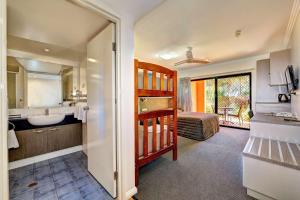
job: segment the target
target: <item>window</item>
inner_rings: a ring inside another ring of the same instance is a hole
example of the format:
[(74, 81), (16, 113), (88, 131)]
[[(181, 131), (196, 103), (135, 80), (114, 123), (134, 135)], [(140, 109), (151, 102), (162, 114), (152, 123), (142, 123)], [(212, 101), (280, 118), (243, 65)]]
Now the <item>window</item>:
[(34, 73), (28, 73), (28, 77), (27, 75), (28, 81), (27, 85), (28, 99), (28, 107), (45, 107), (58, 106), (62, 101), (62, 89), (61, 76), (57, 75), (49, 75)]
[(225, 126), (250, 129), (250, 120), (248, 116), (248, 113), (251, 108), (251, 73), (246, 73), (244, 74), (230, 75), (204, 79), (192, 81), (192, 90), (193, 108), (195, 112), (215, 113), (219, 115), (220, 123), (221, 125)]

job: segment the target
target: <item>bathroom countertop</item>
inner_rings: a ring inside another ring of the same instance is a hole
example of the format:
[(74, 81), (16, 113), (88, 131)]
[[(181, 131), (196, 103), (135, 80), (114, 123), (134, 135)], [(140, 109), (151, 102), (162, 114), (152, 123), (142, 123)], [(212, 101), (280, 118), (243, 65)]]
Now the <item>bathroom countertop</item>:
[[(15, 125), (15, 131), (19, 131), (32, 129), (41, 128), (57, 126), (65, 125), (70, 124), (81, 123), (81, 120), (76, 119), (73, 114), (69, 114), (71, 115), (66, 115), (64, 120), (61, 122), (57, 124), (41, 126), (36, 126), (32, 125), (28, 122), (27, 118), (12, 119), (8, 120)], [(11, 125), (10, 126), (11, 128)]]

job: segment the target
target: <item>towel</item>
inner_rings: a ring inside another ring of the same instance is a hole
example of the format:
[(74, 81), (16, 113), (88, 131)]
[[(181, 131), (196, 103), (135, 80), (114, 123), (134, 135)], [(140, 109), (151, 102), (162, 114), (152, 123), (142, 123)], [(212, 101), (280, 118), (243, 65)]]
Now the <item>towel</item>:
[(18, 141), (14, 130), (9, 130), (8, 133), (8, 149), (15, 148), (19, 148), (19, 143)]
[(75, 107), (74, 115), (75, 119), (76, 117), (77, 119), (82, 121), (82, 123), (86, 123), (87, 119), (87, 110), (84, 109), (88, 106), (87, 105), (86, 103), (77, 103)]

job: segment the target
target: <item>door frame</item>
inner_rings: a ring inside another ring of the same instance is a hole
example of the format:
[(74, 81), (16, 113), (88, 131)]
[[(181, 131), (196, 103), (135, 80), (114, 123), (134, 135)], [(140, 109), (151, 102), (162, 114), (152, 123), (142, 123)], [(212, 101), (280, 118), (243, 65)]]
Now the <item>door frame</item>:
[[(122, 159), (121, 130), (121, 107), (120, 109), (121, 101), (121, 95), (120, 91), (121, 85), (121, 17), (112, 10), (104, 3), (91, 0), (67, 0), (69, 2), (85, 8), (95, 12), (101, 15), (115, 24), (116, 50), (115, 70), (116, 72), (115, 79), (116, 77), (116, 92), (115, 90), (116, 98), (116, 144), (116, 154), (117, 162), (116, 160), (118, 174), (117, 181), (117, 199), (122, 199), (123, 195), (122, 193), (123, 189), (122, 187), (123, 183), (122, 165)], [(7, 134), (3, 134), (7, 132), (8, 111), (7, 98), (7, 82), (6, 67), (1, 67), (0, 70), (0, 129), (0, 177), (1, 177), (0, 184), (0, 199), (4, 200), (9, 199), (8, 167), (8, 161), (7, 138)], [(7, 4), (7, 0), (0, 0), (0, 37), (1, 42), (0, 51), (0, 62), (1, 66), (6, 66), (7, 58), (7, 38), (6, 34), (7, 22), (7, 16), (6, 12)], [(2, 162), (6, 160), (7, 162)]]
[[(252, 72), (242, 72), (244, 73), (239, 73), (231, 74), (216, 76), (209, 77), (196, 79), (192, 79), (191, 82), (196, 81), (206, 80), (213, 79), (215, 82), (215, 92), (214, 90), (215, 96), (215, 104), (214, 109), (215, 107), (215, 112), (217, 115), (218, 107), (217, 93), (218, 89), (217, 87), (218, 83), (218, 79), (227, 78), (242, 76), (249, 76), (249, 80), (250, 88), (249, 86), (250, 91), (249, 98), (250, 100), (249, 105), (251, 111), (252, 109)], [(250, 128), (237, 127), (222, 125), (219, 126), (225, 127), (239, 129), (246, 130), (250, 130)]]
[(1, 39), (0, 46), (0, 74), (0, 128), (0, 156), (0, 199), (5, 200), (9, 198), (8, 175), (8, 161), (7, 138), (7, 125), (8, 125), (7, 120), (8, 116), (7, 115), (7, 111), (8, 107), (7, 102), (7, 80), (6, 67), (2, 66), (6, 66), (7, 58), (6, 60), (7, 51), (7, 47), (6, 42), (7, 44), (6, 33), (7, 24), (6, 15), (6, 0), (0, 0), (0, 41)]

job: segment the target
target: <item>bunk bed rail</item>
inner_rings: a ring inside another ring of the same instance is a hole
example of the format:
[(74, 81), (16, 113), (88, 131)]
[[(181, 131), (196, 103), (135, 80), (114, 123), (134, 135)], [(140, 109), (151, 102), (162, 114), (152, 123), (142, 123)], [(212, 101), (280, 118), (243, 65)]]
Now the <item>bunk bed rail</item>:
[[(161, 66), (149, 63), (141, 62), (135, 59), (135, 160), (136, 186), (138, 183), (139, 168), (145, 165), (153, 160), (170, 151), (173, 151), (173, 160), (177, 160), (177, 72)], [(161, 97), (170, 98), (172, 102), (172, 106), (168, 108), (147, 112), (139, 112), (138, 107), (140, 97)], [(142, 145), (142, 152), (140, 152), (140, 145)], [(142, 135), (142, 142), (140, 141)]]

